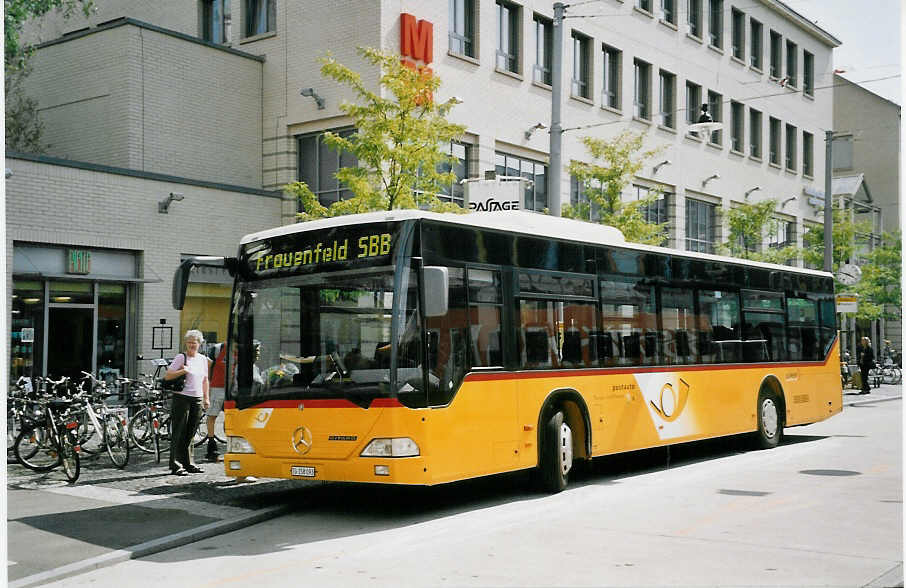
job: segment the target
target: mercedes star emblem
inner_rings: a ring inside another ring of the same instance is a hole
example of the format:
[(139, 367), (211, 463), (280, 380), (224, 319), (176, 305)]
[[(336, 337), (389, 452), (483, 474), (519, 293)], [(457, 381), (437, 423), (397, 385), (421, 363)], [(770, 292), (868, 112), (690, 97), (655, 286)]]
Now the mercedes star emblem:
[(313, 437), (311, 432), (306, 426), (301, 426), (293, 432), (291, 440), (292, 447), (294, 451), (301, 455), (307, 454), (311, 449)]

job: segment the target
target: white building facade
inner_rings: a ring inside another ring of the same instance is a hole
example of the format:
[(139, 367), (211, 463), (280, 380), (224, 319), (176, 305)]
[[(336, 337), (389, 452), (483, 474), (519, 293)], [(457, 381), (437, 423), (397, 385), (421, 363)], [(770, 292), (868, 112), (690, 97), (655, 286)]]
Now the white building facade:
[[(51, 301), (57, 281), (102, 283), (101, 276), (27, 269), (12, 262), (17, 251), (103, 249), (100, 253), (129, 253), (137, 265), (128, 285), (133, 306), (125, 306), (122, 372), (136, 373), (135, 354), (155, 355), (153, 329), (163, 317), (178, 331), (204, 323), (204, 314), (223, 314), (221, 276), (196, 287), (199, 304), (181, 315), (168, 308), (171, 275), (182, 255), (232, 254), (241, 235), (270, 225), (293, 222), (298, 204), (280, 192), (285, 183), (303, 179), (326, 205), (345, 195), (332, 173), (356, 161), (321, 144), (320, 133), (351, 128), (338, 106), (353, 97), (349, 89), (321, 76), (319, 60), (328, 52), (376, 87), (379, 73), (356, 56), (356, 47), (371, 46), (401, 53), (403, 34), (412, 34), (412, 53), (442, 78), (437, 100), (459, 97), (450, 119), (467, 127), (465, 135), (449, 147), (461, 162), (454, 168), (460, 178), (482, 178), (489, 172), (527, 177), (522, 207), (542, 212), (557, 197), (563, 205), (580, 196), (565, 168), (558, 187), (548, 181), (552, 82), (553, 3), (537, 1), (479, 0), (384, 0), (337, 3), (279, 0), (164, 0), (154, 3), (131, 0), (96, 0), (97, 10), (89, 19), (51, 16), (29, 26), (25, 38), (39, 43), (26, 89), (38, 102), (46, 130), (47, 158), (7, 153), (7, 196), (10, 207), (7, 236), (9, 293), (26, 298), (22, 284), (41, 290), (42, 324), (12, 320), (14, 363), (54, 376), (52, 317), (67, 303)], [(665, 196), (649, 210), (651, 220), (669, 221), (669, 247), (709, 252), (726, 238), (724, 213), (736, 204), (774, 198), (783, 229), (770, 245), (801, 244), (804, 230), (823, 221), (815, 202), (824, 196), (824, 132), (833, 128), (833, 49), (840, 41), (777, 0), (601, 0), (567, 8), (562, 33), (562, 162), (588, 159), (581, 137), (613, 137), (624, 131), (645, 132), (645, 149), (660, 148), (623, 196), (633, 200), (656, 188)], [(101, 212), (75, 222), (65, 215), (43, 215), (40, 210), (73, 202), (69, 177), (89, 183), (77, 202)], [(85, 320), (95, 370), (103, 365), (101, 287), (93, 284), (93, 325)], [(704, 103), (725, 128), (707, 138), (687, 132)], [(143, 197), (132, 201), (93, 186), (114, 186), (127, 179)], [(156, 206), (171, 192), (186, 195), (163, 215)], [(133, 218), (137, 206), (143, 211), (118, 239), (119, 216)], [(32, 348), (23, 345), (22, 329), (34, 329)], [(207, 331), (222, 338), (226, 316)], [(456, 202), (463, 196), (458, 183), (447, 191)]]

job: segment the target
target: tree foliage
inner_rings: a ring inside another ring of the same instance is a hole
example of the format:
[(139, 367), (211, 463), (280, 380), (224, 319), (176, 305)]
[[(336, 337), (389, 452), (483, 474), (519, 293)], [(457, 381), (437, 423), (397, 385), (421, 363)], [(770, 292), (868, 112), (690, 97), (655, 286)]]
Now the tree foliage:
[(862, 278), (853, 290), (860, 295), (859, 310), (856, 316), (860, 319), (900, 319), (902, 311), (902, 262), (901, 253), (902, 247), (901, 234), (897, 232), (882, 234), (881, 243), (866, 255), (866, 263), (861, 266)]
[(356, 103), (344, 102), (339, 109), (351, 119), (356, 130), (353, 134), (345, 137), (331, 132), (324, 133), (324, 141), (331, 149), (355, 155), (359, 166), (339, 169), (336, 178), (352, 192), (353, 196), (325, 208), (303, 181), (290, 184), (284, 189), (298, 198), (303, 212), (296, 216), (302, 221), (325, 217), (372, 211), (419, 207), (437, 211), (464, 211), (455, 204), (441, 202), (436, 195), (455, 180), (453, 172), (441, 172), (437, 169), (452, 162), (452, 157), (443, 151), (443, 147), (462, 135), (466, 127), (446, 121), (446, 116), (457, 102), (452, 99), (438, 104), (433, 98), (442, 81), (428, 68), (405, 66), (399, 55), (370, 48), (359, 48), (358, 53), (369, 63), (381, 69), (380, 88), (386, 90), (386, 95), (374, 91), (366, 85), (359, 73), (339, 63), (329, 54), (321, 60), (321, 74), (353, 89), (357, 97)]
[(642, 150), (644, 134), (627, 131), (610, 140), (584, 136), (582, 141), (592, 159), (592, 163), (573, 160), (569, 165), (569, 171), (583, 187), (588, 200), (572, 205), (564, 205), (562, 212), (563, 217), (599, 222), (620, 229), (628, 241), (657, 245), (662, 244), (666, 236), (666, 223), (648, 223), (645, 217), (645, 208), (656, 201), (661, 195), (655, 191), (645, 198), (629, 202), (622, 201), (622, 193), (630, 184), (635, 174), (642, 169), (646, 160), (663, 150), (659, 148), (646, 151)]
[[(832, 212), (833, 217), (832, 240), (832, 271), (836, 272), (840, 265), (851, 259), (856, 252), (856, 248), (865, 244), (865, 239), (859, 236), (869, 233), (871, 228), (867, 223), (850, 219), (850, 210), (842, 210), (835, 201)], [(824, 268), (824, 224), (811, 226), (803, 236), (803, 258), (807, 267)], [(838, 283), (838, 289), (843, 285)], [(818, 213), (823, 214), (823, 210)]]
[(94, 8), (93, 0), (4, 0), (5, 49), (4, 53), (5, 121), (6, 148), (11, 150), (35, 153), (42, 153), (47, 149), (41, 140), (44, 128), (37, 111), (37, 101), (27, 96), (24, 90), (24, 81), (30, 71), (28, 60), (32, 53), (32, 48), (23, 46), (20, 39), (24, 24), (30, 19), (39, 18), (54, 10), (60, 11), (66, 19), (79, 10), (87, 17)]
[(797, 257), (800, 249), (792, 245), (779, 248), (759, 248), (764, 240), (776, 237), (780, 229), (780, 222), (773, 216), (778, 203), (777, 199), (768, 199), (755, 203), (745, 203), (731, 208), (727, 214), (729, 232), (727, 240), (717, 248), (720, 253), (740, 258), (781, 264)]

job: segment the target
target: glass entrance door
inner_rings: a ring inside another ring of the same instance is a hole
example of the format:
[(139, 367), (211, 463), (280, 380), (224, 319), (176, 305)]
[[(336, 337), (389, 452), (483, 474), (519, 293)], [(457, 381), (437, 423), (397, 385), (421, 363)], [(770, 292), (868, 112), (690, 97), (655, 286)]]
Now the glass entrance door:
[(50, 307), (49, 312), (47, 334), (47, 376), (57, 379), (65, 375), (78, 380), (82, 370), (91, 372), (93, 368), (94, 312), (93, 308), (84, 308)]

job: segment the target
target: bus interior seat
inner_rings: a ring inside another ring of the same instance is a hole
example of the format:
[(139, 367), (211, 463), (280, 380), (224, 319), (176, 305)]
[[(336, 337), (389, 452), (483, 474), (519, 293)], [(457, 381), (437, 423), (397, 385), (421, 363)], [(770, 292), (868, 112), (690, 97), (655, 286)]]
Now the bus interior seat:
[(533, 367), (549, 367), (552, 365), (551, 354), (551, 334), (545, 326), (536, 326), (534, 327), (526, 327), (524, 333), (526, 364)]
[(570, 329), (564, 334), (564, 338), (562, 350), (562, 361), (580, 365), (583, 363), (581, 334), (578, 329)]

